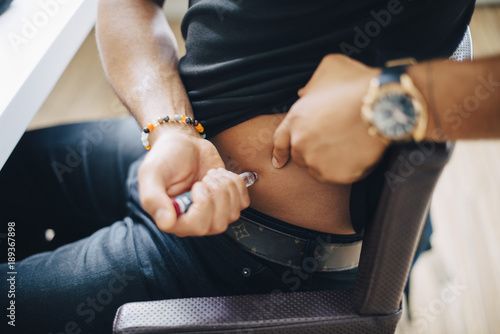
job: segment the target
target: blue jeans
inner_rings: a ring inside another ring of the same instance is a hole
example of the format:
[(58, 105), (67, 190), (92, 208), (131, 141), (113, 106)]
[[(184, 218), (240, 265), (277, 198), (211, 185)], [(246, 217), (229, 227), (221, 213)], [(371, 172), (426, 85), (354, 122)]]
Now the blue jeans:
[[(6, 263), (0, 266), (0, 289), (2, 297), (1, 333), (111, 333), (113, 318), (118, 307), (127, 302), (186, 297), (213, 296), (311, 290), (352, 288), (357, 270), (328, 273), (294, 269), (267, 261), (243, 250), (240, 246), (224, 235), (194, 238), (181, 238), (161, 232), (139, 204), (137, 186), (137, 170), (144, 150), (139, 141), (139, 129), (132, 119), (116, 120), (68, 125), (29, 132), (23, 138), (0, 174), (0, 233), (7, 233), (7, 222), (14, 222), (16, 231), (16, 252), (15, 275), (6, 274), (13, 271)], [(263, 217), (260, 222), (315, 243), (318, 233)], [(328, 235), (333, 242), (349, 242), (361, 236), (346, 236)], [(15, 302), (15, 327), (8, 325), (10, 310), (12, 301)], [(55, 238), (49, 242), (42, 238), (47, 228), (55, 230)], [(1, 242), (2, 255), (7, 254), (6, 243)], [(15, 298), (7, 297), (8, 290), (14, 290)]]

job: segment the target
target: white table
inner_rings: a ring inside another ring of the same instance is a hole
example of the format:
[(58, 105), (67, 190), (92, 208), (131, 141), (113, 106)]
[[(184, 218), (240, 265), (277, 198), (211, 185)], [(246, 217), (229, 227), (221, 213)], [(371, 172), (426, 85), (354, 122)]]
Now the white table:
[(14, 0), (10, 7), (4, 14), (0, 15), (0, 169), (1, 169), (35, 114), (43, 103), (94, 25), (96, 18), (98, 0)]

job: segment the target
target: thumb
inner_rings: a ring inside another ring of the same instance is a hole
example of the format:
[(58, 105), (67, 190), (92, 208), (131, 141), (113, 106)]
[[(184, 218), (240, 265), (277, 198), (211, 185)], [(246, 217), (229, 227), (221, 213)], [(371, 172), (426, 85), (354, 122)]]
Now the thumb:
[(141, 168), (139, 171), (139, 196), (141, 205), (146, 210), (153, 219), (160, 230), (167, 232), (173, 228), (177, 220), (176, 212), (171, 200), (166, 191), (167, 185), (161, 174), (157, 171), (153, 171), (146, 168)]
[(170, 197), (166, 203), (169, 203), (169, 205), (159, 206), (157, 210), (155, 211), (154, 216), (154, 220), (159, 229), (164, 232), (170, 232), (175, 225), (177, 220), (177, 215), (175, 209), (172, 204)]
[(140, 192), (140, 200), (143, 207), (152, 217), (159, 229), (164, 232), (168, 232), (175, 226), (177, 219), (177, 215), (174, 207), (172, 203), (172, 199), (167, 195), (165, 190), (156, 184), (152, 185), (140, 187), (145, 190)]
[(291, 140), (290, 137), (289, 122), (287, 121), (287, 117), (285, 117), (284, 121), (279, 125), (274, 134), (274, 144), (272, 161), (272, 165), (276, 168), (282, 168), (288, 161), (290, 157), (290, 144)]

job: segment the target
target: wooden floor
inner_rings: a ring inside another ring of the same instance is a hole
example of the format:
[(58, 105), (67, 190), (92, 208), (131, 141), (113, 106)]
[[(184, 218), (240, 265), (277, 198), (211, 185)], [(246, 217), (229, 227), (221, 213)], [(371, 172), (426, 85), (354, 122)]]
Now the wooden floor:
[[(500, 141), (458, 142), (451, 161), (446, 168), (437, 187), (432, 205), (432, 215), (435, 231), (432, 241), (433, 249), (422, 257), (415, 266), (412, 277), (410, 308), (413, 321), (401, 320), (397, 333), (474, 333), (500, 333)], [(93, 34), (86, 41), (29, 127), (34, 128), (61, 123), (127, 115), (127, 111), (118, 100), (107, 83), (101, 68)], [(476, 10), (471, 27), (476, 58), (487, 55), (500, 54), (500, 7), (481, 7)], [(173, 23), (179, 42), (179, 23)], [(184, 53), (182, 44), (179, 49)]]

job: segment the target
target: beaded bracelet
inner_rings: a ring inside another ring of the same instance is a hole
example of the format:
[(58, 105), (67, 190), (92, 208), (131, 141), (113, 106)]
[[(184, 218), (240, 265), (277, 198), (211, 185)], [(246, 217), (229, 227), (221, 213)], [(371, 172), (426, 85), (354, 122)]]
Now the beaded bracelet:
[(152, 149), (149, 143), (149, 133), (155, 128), (161, 124), (169, 122), (172, 123), (184, 123), (188, 124), (193, 125), (200, 134), (202, 138), (206, 138), (206, 135), (204, 131), (204, 127), (196, 120), (192, 118), (185, 115), (172, 115), (170, 116), (160, 117), (156, 120), (148, 124), (143, 130), (141, 134), (141, 140), (144, 146), (148, 150)]

